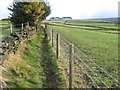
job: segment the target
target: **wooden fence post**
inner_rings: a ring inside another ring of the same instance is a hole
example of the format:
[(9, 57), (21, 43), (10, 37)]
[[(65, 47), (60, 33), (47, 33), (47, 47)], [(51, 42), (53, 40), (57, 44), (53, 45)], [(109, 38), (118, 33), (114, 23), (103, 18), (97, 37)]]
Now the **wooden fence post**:
[(23, 22), (22, 24), (22, 30), (23, 28)]
[(60, 56), (60, 34), (57, 34), (56, 41), (56, 54), (58, 60)]
[(51, 31), (51, 38), (52, 46), (53, 48), (53, 43), (54, 45), (53, 40), (53, 28)]
[(29, 27), (29, 22), (27, 22), (27, 26)]
[(47, 24), (45, 22), (45, 27), (44, 31), (45, 35), (45, 38), (48, 38), (47, 31)]
[(11, 23), (10, 28), (10, 33), (12, 33), (13, 32), (12, 25)]
[(47, 24), (45, 22), (45, 29), (47, 29)]
[(72, 44), (71, 43), (70, 47), (69, 51), (70, 49), (69, 53), (70, 51), (69, 56), (69, 87), (71, 90), (73, 83), (73, 59), (74, 49), (74, 45)]

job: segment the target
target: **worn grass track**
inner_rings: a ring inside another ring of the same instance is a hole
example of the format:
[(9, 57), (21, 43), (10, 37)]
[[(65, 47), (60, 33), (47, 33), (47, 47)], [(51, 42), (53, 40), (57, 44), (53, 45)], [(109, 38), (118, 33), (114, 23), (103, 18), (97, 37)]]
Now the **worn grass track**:
[(61, 71), (59, 66), (60, 62), (59, 64), (56, 58), (54, 53), (53, 52), (52, 48), (49, 44), (49, 41), (45, 35), (44, 32), (40, 33), (44, 35), (43, 39), (41, 43), (42, 43), (41, 48), (40, 55), (41, 53), (41, 60), (40, 58), (41, 67), (43, 68), (46, 79), (43, 81), (43, 88), (65, 88), (66, 86), (66, 82), (64, 78), (63, 79), (64, 75), (63, 77), (63, 71)]

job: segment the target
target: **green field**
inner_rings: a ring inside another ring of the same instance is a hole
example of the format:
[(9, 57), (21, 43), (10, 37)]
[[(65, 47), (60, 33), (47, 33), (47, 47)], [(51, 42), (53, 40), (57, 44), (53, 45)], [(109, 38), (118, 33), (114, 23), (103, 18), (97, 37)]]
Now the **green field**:
[(68, 20), (66, 24), (62, 24), (61, 22), (66, 22), (64, 21), (55, 21), (57, 22), (53, 21), (50, 21), (50, 22), (55, 24), (56, 25), (61, 25), (67, 27), (76, 28), (81, 29), (85, 30), (83, 29), (88, 30), (92, 30), (105, 33), (116, 34), (120, 34), (120, 32), (117, 24), (112, 22), (110, 22), (99, 20)]
[[(11, 22), (9, 21), (0, 21), (0, 41), (4, 40), (4, 39), (10, 35), (10, 26)], [(19, 30), (18, 28), (13, 27), (13, 32)]]
[(10, 25), (10, 21), (4, 21), (0, 20), (0, 26), (3, 26), (1, 27), (5, 26), (9, 26)]
[(118, 61), (118, 34), (112, 34), (100, 32), (88, 30), (83, 29), (79, 29), (75, 28), (65, 27), (51, 25), (49, 26), (53, 28), (53, 30), (54, 30), (59, 33), (68, 40), (74, 44), (88, 56), (92, 59), (99, 65), (108, 72), (115, 78), (118, 78), (118, 65), (117, 67)]
[(79, 21), (68, 21), (67, 24), (76, 25), (86, 25), (93, 26), (106, 28), (111, 29), (118, 29), (117, 25), (114, 23), (107, 22), (103, 21), (93, 20), (95, 21), (88, 20), (84, 21), (86, 20), (83, 20)]
[(8, 21), (0, 21), (0, 41), (1, 41), (6, 38), (6, 37), (10, 35), (10, 28), (9, 30), (10, 26), (10, 22)]

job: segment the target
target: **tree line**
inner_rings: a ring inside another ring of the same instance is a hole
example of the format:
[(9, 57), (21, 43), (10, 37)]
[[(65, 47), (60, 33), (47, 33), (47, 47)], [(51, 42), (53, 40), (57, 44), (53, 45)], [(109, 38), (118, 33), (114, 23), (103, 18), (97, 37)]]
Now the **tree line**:
[(31, 24), (29, 25), (35, 26), (40, 22), (45, 19), (46, 19), (46, 18), (51, 12), (51, 11), (49, 3), (46, 3), (42, 0), (42, 2), (38, 0), (39, 1), (33, 0), (30, 1), (32, 2), (24, 2), (24, 0), (18, 0), (18, 2), (13, 2), (13, 4), (9, 7), (8, 8), (11, 12), (9, 18), (10, 21), (15, 25), (15, 24), (19, 24), (28, 22)]

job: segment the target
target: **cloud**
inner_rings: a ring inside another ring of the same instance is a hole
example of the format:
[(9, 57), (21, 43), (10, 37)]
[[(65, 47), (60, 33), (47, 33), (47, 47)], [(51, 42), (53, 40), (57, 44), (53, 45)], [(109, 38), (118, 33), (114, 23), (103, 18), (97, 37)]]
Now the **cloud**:
[[(113, 17), (117, 17), (118, 7), (118, 1), (120, 0), (48, 0), (52, 6), (51, 5), (52, 13), (49, 17), (56, 16), (62, 17), (66, 16), (70, 16), (74, 18), (84, 18), (99, 17), (111, 17), (113, 15)], [(114, 12), (116, 14), (113, 14)], [(110, 14), (107, 14), (108, 13)]]
[(3, 18), (7, 18), (8, 17), (10, 12), (7, 8), (11, 5), (13, 0), (1, 0), (0, 3), (1, 12), (0, 15), (0, 19)]
[[(57, 16), (60, 17), (69, 16), (76, 19), (85, 18), (103, 17), (117, 17), (118, 11), (118, 4), (119, 0), (46, 0), (50, 3), (52, 12), (50, 16), (48, 18)], [(1, 0), (0, 3), (0, 7), (2, 11), (2, 14), (0, 11), (0, 18), (7, 17), (8, 17), (10, 12), (7, 8), (8, 7), (11, 5), (13, 0)]]

